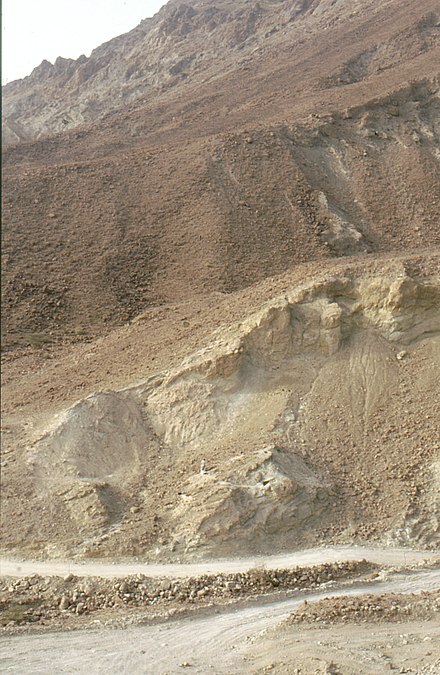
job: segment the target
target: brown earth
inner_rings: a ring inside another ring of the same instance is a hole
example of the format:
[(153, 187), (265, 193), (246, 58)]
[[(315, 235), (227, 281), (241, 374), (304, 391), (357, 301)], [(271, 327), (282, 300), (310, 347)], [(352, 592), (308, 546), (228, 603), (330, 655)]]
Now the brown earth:
[[(4, 155), (2, 287), (4, 362), (2, 493), (3, 545), (6, 550), (36, 555), (141, 556), (152, 559), (296, 548), (318, 542), (379, 541), (433, 547), (438, 546), (439, 348), (439, 226), (440, 218), (438, 5), (432, 0), (417, 2), (305, 2), (217, 3), (223, 17), (216, 23), (201, 0), (190, 9), (171, 3), (149, 24), (100, 48), (88, 61), (44, 67), (4, 89), (7, 139)], [(154, 78), (122, 80), (129, 67), (139, 70), (157, 49)], [(62, 123), (74, 99), (83, 110)], [(127, 98), (114, 106), (115, 92), (124, 90)], [(163, 64), (165, 51), (175, 60)]]
[(331, 598), (318, 601), (312, 605), (303, 604), (286, 622), (290, 625), (301, 623), (314, 623), (334, 625), (338, 623), (361, 622), (398, 622), (414, 620), (434, 620), (439, 618), (440, 606), (440, 590), (418, 594), (405, 594), (391, 593), (380, 595), (367, 594), (362, 596)]
[[(71, 104), (67, 94), (91, 101), (104, 89), (123, 88), (122, 70), (130, 59), (157, 49), (156, 31), (168, 34), (161, 49), (184, 54), (198, 39), (211, 66), (196, 61), (187, 77), (178, 76), (178, 83), (116, 110), (93, 124), (4, 149), (3, 336), (6, 349), (94, 336), (132, 318), (147, 307), (179, 303), (213, 292), (230, 293), (309, 260), (319, 261), (341, 255), (438, 247), (440, 211), (438, 64), (438, 8), (435, 0), (423, 0), (414, 7), (397, 0), (384, 3), (339, 1), (335, 3), (266, 2), (252, 8), (246, 3), (221, 3), (233, 13), (209, 33), (205, 2), (193, 2), (195, 15), (188, 25), (187, 12), (167, 7), (154, 19), (154, 36), (140, 30), (100, 48), (116, 72), (104, 76), (94, 57), (71, 68), (98, 68), (94, 76), (72, 88), (71, 78), (41, 71), (4, 88), (5, 106), (19, 107), (30, 120), (38, 108), (32, 87), (44, 88), (43, 108), (49, 115), (54, 106)], [(243, 12), (262, 17), (246, 21), (249, 33), (238, 49), (228, 39), (243, 23)], [(191, 25), (191, 40), (180, 35)], [(38, 114), (33, 123), (40, 129)]]

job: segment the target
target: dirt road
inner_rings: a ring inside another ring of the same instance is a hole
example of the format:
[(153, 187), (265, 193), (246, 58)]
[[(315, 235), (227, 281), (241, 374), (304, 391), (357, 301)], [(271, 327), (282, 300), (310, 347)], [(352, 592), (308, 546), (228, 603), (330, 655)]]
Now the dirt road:
[(0, 558), (0, 575), (17, 577), (38, 574), (44, 576), (61, 576), (72, 573), (78, 576), (97, 576), (107, 578), (116, 578), (140, 573), (152, 577), (188, 577), (206, 574), (241, 572), (260, 566), (288, 569), (298, 566), (311, 566), (319, 564), (365, 559), (373, 563), (399, 566), (416, 563), (425, 560), (434, 560), (439, 558), (437, 553), (407, 549), (392, 548), (386, 549), (351, 546), (337, 546), (333, 547), (321, 547), (280, 555), (255, 557), (246, 559), (229, 559), (188, 564), (152, 564), (140, 562), (130, 563), (109, 563), (58, 561), (23, 561)]
[[(235, 608), (208, 616), (179, 620), (166, 624), (125, 629), (108, 630), (104, 629), (55, 634), (18, 636), (4, 639), (1, 650), (2, 671), (6, 673), (51, 675), (57, 673), (126, 673), (131, 675), (144, 674), (179, 673), (186, 669), (192, 673), (215, 673), (220, 675), (247, 672), (243, 658), (248, 642), (289, 615), (307, 597), (308, 601), (339, 595), (393, 592), (417, 592), (435, 589), (440, 586), (440, 569), (425, 570), (409, 573), (397, 573), (386, 580), (366, 585), (359, 584), (343, 591), (328, 590), (310, 594), (302, 593), (294, 598), (270, 604), (265, 603), (243, 608)], [(395, 563), (400, 561), (395, 554)], [(407, 562), (400, 558), (401, 565)]]

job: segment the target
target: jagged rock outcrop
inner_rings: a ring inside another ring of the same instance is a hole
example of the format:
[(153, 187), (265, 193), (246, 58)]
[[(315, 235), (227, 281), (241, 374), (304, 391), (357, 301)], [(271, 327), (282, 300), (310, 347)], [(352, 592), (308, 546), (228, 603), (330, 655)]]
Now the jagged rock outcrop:
[(278, 2), (267, 8), (265, 3), (240, 3), (222, 0), (214, 4), (201, 0), (187, 3), (171, 0), (151, 19), (145, 19), (129, 33), (115, 38), (95, 49), (88, 58), (83, 55), (76, 60), (59, 57), (53, 65), (45, 60), (26, 78), (9, 83), (4, 89), (3, 112), (3, 143), (8, 144), (28, 140), (52, 133), (62, 132), (82, 124), (93, 122), (112, 111), (123, 108), (142, 97), (160, 94), (166, 88), (179, 86), (184, 79), (208, 71), (222, 62), (225, 67), (238, 50), (247, 52), (259, 46), (270, 29), (277, 31), (319, 7), (323, 3)]
[[(114, 111), (124, 109), (147, 97), (157, 97), (176, 87), (185, 95), (185, 80), (211, 78), (216, 71), (246, 66), (253, 52), (271, 47), (273, 42), (301, 44), (304, 33), (330, 30), (345, 18), (352, 19), (361, 9), (340, 1), (329, 3), (318, 0), (312, 2), (279, 0), (271, 3), (219, 0), (213, 4), (204, 0), (193, 0), (187, 3), (171, 0), (152, 19), (146, 19), (130, 32), (115, 38), (95, 49), (88, 58), (83, 55), (76, 60), (58, 57), (53, 65), (45, 59), (28, 77), (6, 84), (3, 94), (3, 143), (11, 144), (65, 131), (83, 124), (93, 123)], [(333, 74), (321, 77), (323, 86), (345, 86), (400, 65), (403, 59), (413, 59), (434, 48), (438, 34), (439, 15), (433, 3), (409, 24), (397, 25), (393, 34), (371, 46), (343, 59)], [(376, 12), (376, 5), (372, 1), (363, 11)]]

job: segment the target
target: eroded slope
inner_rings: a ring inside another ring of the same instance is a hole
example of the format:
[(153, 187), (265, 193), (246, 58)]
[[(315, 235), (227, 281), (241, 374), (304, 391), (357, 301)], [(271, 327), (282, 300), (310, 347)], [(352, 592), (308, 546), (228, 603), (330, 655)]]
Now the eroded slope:
[[(114, 391), (98, 391), (65, 410), (36, 418), (23, 437), (23, 425), (12, 414), (9, 439), (12, 456), (4, 470), (4, 504), (5, 542), (8, 548), (48, 554), (116, 555), (131, 554), (159, 557), (258, 552), (297, 547), (322, 541), (381, 540), (432, 546), (438, 543), (438, 404), (440, 300), (439, 278), (417, 261), (378, 263), (373, 274), (355, 265), (332, 269), (295, 284), (284, 278), (284, 292), (271, 296), (256, 312), (218, 331), (204, 348), (185, 358), (176, 368), (154, 373), (147, 379)], [(141, 329), (148, 332), (148, 320)]]
[(162, 148), (157, 146), (110, 159), (45, 167), (32, 166), (5, 172), (3, 251), (3, 341), (7, 348), (94, 335), (133, 318), (146, 306), (180, 302), (211, 292), (231, 292), (288, 269), (301, 262), (348, 255), (417, 248), (431, 248), (439, 245), (440, 199), (438, 81), (432, 80), (405, 87), (390, 97), (317, 120), (310, 126), (282, 124), (266, 130), (230, 134), (210, 141), (188, 140)]
[(236, 291), (309, 260), (319, 261), (339, 256), (439, 246), (440, 192), (439, 153), (438, 8), (434, 0), (423, 0), (414, 7), (398, 0), (386, 2), (223, 2), (213, 5), (200, 0), (191, 4), (171, 3), (152, 21), (96, 50), (87, 63), (57, 64), (5, 89), (5, 112), (11, 105), (40, 138), (10, 145), (4, 151), (3, 338), (6, 349), (93, 337), (134, 318), (146, 307), (176, 304), (207, 293)]
[[(194, 86), (218, 80), (221, 72), (238, 76), (242, 70), (248, 71), (256, 52), (269, 56), (286, 49), (300, 54), (293, 61), (301, 63), (302, 44), (318, 37), (329, 44), (329, 34), (344, 33), (345, 43), (344, 53), (335, 54), (334, 43), (329, 63), (319, 73), (324, 87), (341, 86), (358, 82), (380, 72), (391, 70), (432, 50), (438, 36), (438, 7), (432, 0), (419, 2), (415, 13), (406, 11), (402, 4), (393, 0), (377, 4), (372, 0), (357, 2), (313, 0), (269, 0), (252, 2), (225, 0), (193, 0), (187, 3), (171, 0), (153, 18), (142, 21), (135, 29), (96, 48), (88, 58), (82, 56), (76, 60), (59, 57), (54, 64), (44, 61), (26, 78), (9, 83), (4, 88), (2, 116), (2, 139), (7, 145), (68, 131), (81, 125), (94, 123), (114, 112), (151, 104), (151, 99), (189, 99)], [(384, 13), (393, 14), (394, 25), (384, 27)]]

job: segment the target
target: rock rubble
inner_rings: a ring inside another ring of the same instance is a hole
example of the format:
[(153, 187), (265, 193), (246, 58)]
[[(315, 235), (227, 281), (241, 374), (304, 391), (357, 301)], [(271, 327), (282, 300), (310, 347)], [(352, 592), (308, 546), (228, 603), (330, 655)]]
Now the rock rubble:
[(287, 624), (308, 623), (313, 623), (333, 625), (337, 623), (394, 622), (400, 622), (416, 620), (428, 620), (440, 617), (440, 590), (415, 594), (400, 594), (390, 593), (378, 595), (364, 595), (355, 597), (343, 596), (336, 598), (327, 598), (310, 605), (305, 603), (288, 619)]
[(312, 568), (279, 569), (273, 570), (258, 568), (235, 574), (206, 575), (185, 579), (156, 579), (140, 574), (120, 579), (84, 578), (69, 575), (63, 579), (59, 577), (47, 578), (36, 575), (12, 580), (5, 577), (0, 585), (0, 624), (9, 627), (21, 624), (51, 621), (66, 615), (90, 615), (102, 610), (122, 612), (136, 608), (172, 608), (228, 602), (254, 596), (314, 588), (326, 583), (356, 578), (375, 571), (377, 566), (364, 560), (319, 565)]

